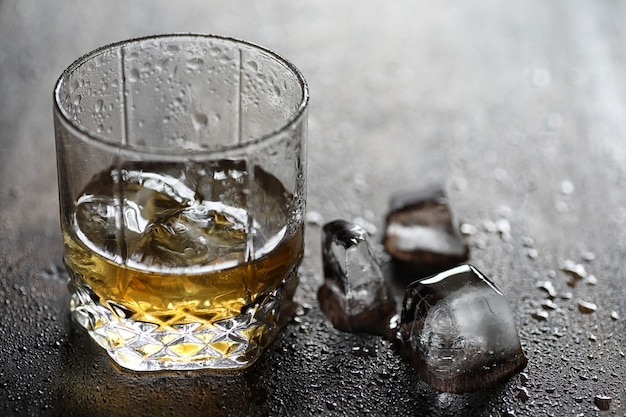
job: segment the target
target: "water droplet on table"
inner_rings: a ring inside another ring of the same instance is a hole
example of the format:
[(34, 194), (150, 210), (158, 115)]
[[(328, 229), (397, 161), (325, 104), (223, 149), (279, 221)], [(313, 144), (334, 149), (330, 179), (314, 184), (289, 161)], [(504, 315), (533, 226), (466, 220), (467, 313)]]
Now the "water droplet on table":
[(525, 387), (518, 387), (518, 392), (516, 396), (520, 401), (525, 402), (530, 398), (528, 391), (529, 390)]
[(588, 274), (584, 266), (569, 259), (566, 259), (563, 263), (559, 269), (569, 275), (571, 279), (567, 282), (569, 286), (574, 287), (579, 281), (584, 279)]
[(588, 314), (595, 312), (597, 309), (597, 305), (591, 302), (590, 302), (583, 300), (579, 300), (578, 303), (578, 309), (581, 313)]
[(307, 224), (315, 225), (316, 226), (320, 226), (323, 224), (324, 220), (322, 215), (320, 212), (316, 211), (309, 210), (306, 214), (306, 220)]
[(470, 236), (475, 234), (479, 231), (478, 230), (474, 225), (468, 223), (464, 223), (460, 225), (460, 231), (463, 235)]
[(557, 294), (553, 284), (551, 281), (545, 280), (546, 281), (541, 281), (537, 283), (537, 287), (546, 292), (549, 298), (555, 298)]
[(582, 254), (582, 256), (583, 260), (587, 262), (592, 262), (596, 257), (596, 256), (594, 252), (589, 251)]

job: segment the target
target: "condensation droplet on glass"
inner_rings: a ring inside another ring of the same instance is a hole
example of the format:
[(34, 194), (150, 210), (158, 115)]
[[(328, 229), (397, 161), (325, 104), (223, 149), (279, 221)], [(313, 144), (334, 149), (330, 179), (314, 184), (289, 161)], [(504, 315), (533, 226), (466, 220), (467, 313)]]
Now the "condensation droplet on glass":
[(570, 181), (566, 180), (561, 182), (560, 187), (561, 193), (564, 195), (570, 195), (573, 193), (574, 189), (574, 185)]
[(162, 120), (163, 123), (165, 124), (169, 123), (170, 119), (170, 117), (168, 116), (164, 116)]
[(569, 205), (566, 202), (562, 201), (559, 201), (555, 202), (555, 208), (558, 213), (565, 213), (569, 211), (570, 209)]
[(258, 65), (256, 61), (248, 61), (248, 67), (254, 71), (258, 71)]
[(563, 126), (564, 120), (563, 116), (559, 113), (551, 113), (546, 116), (546, 125), (548, 129), (552, 130), (556, 130)]
[(281, 94), (281, 90), (278, 86), (274, 86), (274, 94), (275, 92), (276, 96), (280, 96)]
[(208, 116), (204, 113), (196, 112), (193, 116), (192, 122), (194, 127), (196, 131), (200, 130), (208, 125)]
[(187, 68), (188, 68), (192, 70), (196, 70), (201, 67), (204, 63), (204, 61), (200, 58), (190, 58), (192, 59), (188, 59), (186, 63)]
[(506, 170), (500, 167), (499, 167), (494, 170), (494, 177), (498, 182), (502, 182), (506, 180), (507, 176), (508, 175)]
[(159, 72), (162, 72), (164, 67), (167, 67), (168, 63), (169, 65), (170, 60), (169, 58), (165, 58), (155, 65), (155, 70)]
[(73, 103), (75, 106), (79, 106), (81, 102), (82, 98), (83, 97), (79, 94), (78, 94), (74, 97), (73, 102)]
[(100, 99), (96, 101), (95, 106), (95, 111), (98, 113), (102, 112), (102, 111), (104, 107), (104, 101), (101, 99)]
[(128, 80), (130, 82), (135, 82), (139, 81), (140, 77), (140, 73), (138, 69), (137, 68), (133, 68), (129, 71)]
[(104, 131), (104, 126), (102, 124), (98, 124), (96, 128), (97, 133), (102, 133), (103, 129)]
[(551, 82), (551, 74), (549, 70), (544, 68), (534, 68), (531, 72), (531, 82), (533, 86), (538, 87), (544, 87), (548, 86)]

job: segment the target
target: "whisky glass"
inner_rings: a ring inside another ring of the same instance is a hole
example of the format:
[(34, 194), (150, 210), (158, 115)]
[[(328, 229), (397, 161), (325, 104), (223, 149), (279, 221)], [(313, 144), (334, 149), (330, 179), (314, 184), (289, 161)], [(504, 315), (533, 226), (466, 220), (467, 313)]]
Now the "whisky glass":
[(294, 311), (293, 295), (298, 284), (298, 267), (302, 258), (306, 185), (306, 142), (309, 93), (305, 79), (293, 64), (263, 47), (231, 38), (198, 34), (172, 34), (134, 39), (104, 46), (78, 59), (64, 71), (54, 87), (54, 118), (64, 260), (69, 273), (70, 307), (73, 318), (123, 368), (138, 371), (209, 369), (216, 371), (242, 370), (251, 365), (279, 333)]

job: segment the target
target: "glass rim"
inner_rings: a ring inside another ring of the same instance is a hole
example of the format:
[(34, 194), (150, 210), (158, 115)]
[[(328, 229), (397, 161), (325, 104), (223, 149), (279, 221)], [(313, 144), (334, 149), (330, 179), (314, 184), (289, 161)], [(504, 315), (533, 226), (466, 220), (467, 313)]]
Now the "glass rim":
[[(78, 58), (67, 67), (55, 82), (53, 92), (54, 112), (58, 119), (84, 141), (123, 154), (160, 156), (169, 159), (209, 156), (213, 156), (227, 152), (239, 151), (268, 144), (282, 133), (297, 125), (306, 113), (310, 97), (308, 85), (300, 70), (290, 61), (269, 49), (254, 43), (231, 37), (211, 34), (188, 32), (180, 33), (165, 33), (132, 38), (107, 44), (90, 51)], [(250, 139), (242, 143), (216, 146), (207, 149), (157, 148), (119, 143), (114, 143), (105, 135), (86, 128), (73, 121), (66, 109), (61, 105), (60, 94), (61, 87), (68, 78), (76, 69), (105, 52), (128, 45), (150, 40), (181, 38), (185, 37), (200, 39), (214, 39), (247, 46), (260, 51), (286, 66), (289, 71), (294, 75), (301, 89), (302, 95), (298, 106), (290, 117), (276, 128), (262, 135)]]

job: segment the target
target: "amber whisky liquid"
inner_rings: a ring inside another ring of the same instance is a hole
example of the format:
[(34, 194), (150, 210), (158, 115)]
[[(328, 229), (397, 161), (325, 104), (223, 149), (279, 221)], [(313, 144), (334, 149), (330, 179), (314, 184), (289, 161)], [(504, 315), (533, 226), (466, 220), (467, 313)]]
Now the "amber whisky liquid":
[(75, 213), (69, 226), (64, 228), (65, 260), (72, 277), (72, 308), (75, 319), (123, 366), (138, 370), (185, 369), (203, 368), (228, 369), (248, 366), (257, 357), (258, 351), (279, 330), (281, 310), (290, 302), (297, 282), (296, 271), (303, 252), (302, 224), (291, 224), (292, 197), (275, 177), (258, 168), (250, 175), (239, 162), (225, 161), (208, 167), (158, 164), (112, 168), (94, 177), (77, 200)]

